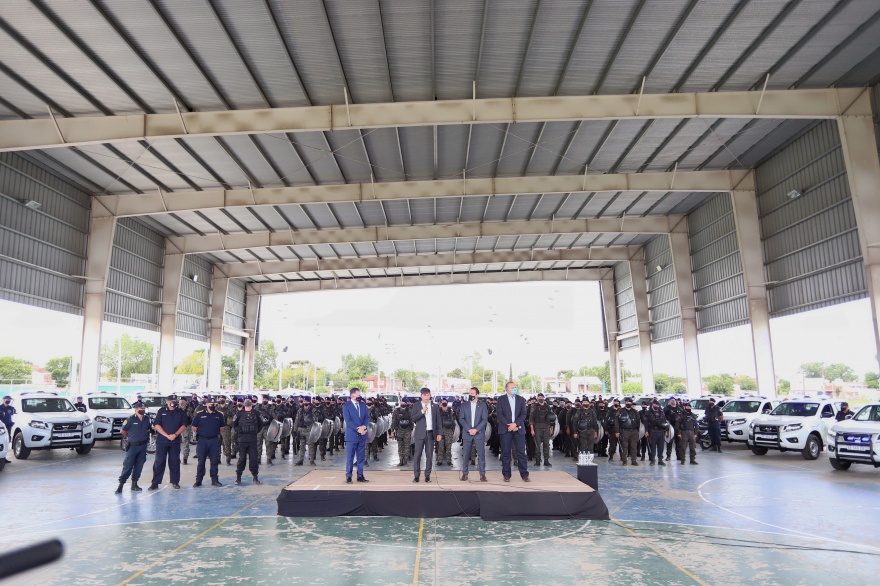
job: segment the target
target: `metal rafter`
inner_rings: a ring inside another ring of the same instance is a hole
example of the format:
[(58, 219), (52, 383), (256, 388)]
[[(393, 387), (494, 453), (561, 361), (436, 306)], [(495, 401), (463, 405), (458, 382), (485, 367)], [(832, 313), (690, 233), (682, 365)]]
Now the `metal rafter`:
[(646, 3), (646, 0), (640, 0), (638, 4), (634, 9), (622, 34), (619, 41), (615, 47), (604, 68), (591, 94), (598, 94), (601, 90), (602, 86), (611, 70), (615, 61), (628, 38), (630, 33), (635, 25)]

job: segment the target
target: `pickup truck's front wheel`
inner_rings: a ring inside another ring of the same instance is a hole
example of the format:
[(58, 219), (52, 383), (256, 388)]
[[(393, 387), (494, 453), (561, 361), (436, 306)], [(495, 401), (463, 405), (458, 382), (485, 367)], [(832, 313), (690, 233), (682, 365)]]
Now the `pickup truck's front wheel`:
[(829, 458), (829, 461), (833, 469), (837, 470), (842, 471), (848, 470), (851, 466), (852, 462), (847, 461), (843, 461), (835, 458)]
[(752, 445), (750, 448), (754, 455), (757, 455), (761, 456), (766, 455), (768, 451), (767, 447)]
[(19, 431), (17, 431), (13, 441), (13, 452), (16, 458), (20, 460), (23, 460), (28, 458), (31, 452), (31, 450), (26, 447), (23, 437), (22, 433)]
[(76, 447), (75, 450), (79, 455), (84, 455), (88, 454), (91, 450), (93, 446), (93, 444), (88, 444), (90, 445), (84, 445)]
[(806, 439), (806, 444), (802, 451), (803, 459), (810, 460), (815, 460), (818, 458), (821, 451), (821, 445), (818, 439), (815, 435), (811, 435)]

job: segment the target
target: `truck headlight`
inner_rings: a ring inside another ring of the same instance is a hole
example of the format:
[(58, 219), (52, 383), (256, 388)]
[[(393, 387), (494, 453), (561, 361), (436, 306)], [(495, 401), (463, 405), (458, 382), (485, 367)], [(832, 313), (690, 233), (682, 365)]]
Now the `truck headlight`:
[(86, 418), (83, 422), (83, 427), (91, 426), (92, 425), (92, 421), (90, 418)]
[(735, 426), (744, 424), (747, 420), (745, 418), (741, 418), (739, 419), (735, 419), (730, 422), (729, 425)]
[(39, 421), (34, 420), (29, 422), (29, 426), (33, 428), (40, 429), (48, 430), (49, 428), (49, 424), (45, 422)]
[(749, 425), (749, 429), (750, 431), (754, 431), (755, 427), (756, 426), (754, 422), (751, 422)]
[(784, 426), (782, 431), (784, 432), (795, 431), (801, 430), (803, 426), (800, 422), (795, 424), (791, 424), (787, 425)]
[(5, 425), (0, 425), (0, 436), (6, 435), (7, 433), (7, 431)]
[(94, 417), (96, 422), (105, 423), (110, 423), (110, 419), (104, 416), (98, 416)]

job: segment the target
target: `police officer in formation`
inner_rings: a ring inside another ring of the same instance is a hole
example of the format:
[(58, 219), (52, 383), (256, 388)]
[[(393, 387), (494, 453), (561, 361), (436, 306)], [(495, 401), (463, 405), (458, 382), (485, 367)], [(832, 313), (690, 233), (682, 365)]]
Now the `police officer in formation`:
[(164, 477), (166, 462), (170, 472), (171, 486), (179, 490), (180, 471), (181, 436), (186, 428), (186, 414), (178, 408), (177, 395), (169, 395), (166, 399), (166, 405), (158, 410), (154, 422), (154, 427), (158, 435), (153, 470), (153, 478), (148, 490), (157, 490)]
[(314, 442), (310, 442), (311, 429), (316, 422), (316, 415), (309, 397), (305, 397), (302, 406), (297, 415), (294, 425), (298, 438), (298, 447), (299, 445), (297, 466), (303, 465), (307, 448), (309, 452), (310, 465), (315, 466), (315, 460), (317, 449), (317, 438)]
[(230, 402), (224, 397), (220, 397), (216, 408), (218, 413), (220, 413), (224, 419), (224, 425), (221, 429), (220, 436), (223, 456), (225, 456), (227, 465), (231, 465), (231, 459), (237, 456), (233, 453), (232, 430), (232, 424), (236, 411), (234, 404)]
[(210, 463), (210, 474), (213, 486), (218, 487), (223, 485), (219, 482), (220, 435), (226, 424), (225, 416), (215, 409), (216, 405), (212, 400), (205, 403), (205, 410), (197, 413), (194, 417), (191, 425), (197, 439), (196, 451), (198, 462), (194, 487), (200, 487), (205, 474), (205, 462), (207, 458)]
[[(674, 439), (679, 435), (677, 431), (681, 424), (681, 421), (684, 415), (684, 409), (679, 405), (675, 398), (670, 398), (666, 406), (663, 410), (665, 418), (670, 425), (669, 431)], [(671, 459), (671, 453), (674, 443), (676, 452), (676, 459), (683, 463), (685, 458), (683, 448), (680, 442), (675, 439), (667, 443), (666, 450), (666, 457), (667, 461)]]
[[(0, 403), (0, 422), (6, 427), (7, 433), (7, 437), (11, 442), (11, 431), (13, 424), (13, 415), (17, 413), (17, 411), (13, 405), (12, 407), (12, 397), (8, 395), (3, 397), (2, 405)], [(9, 459), (5, 459), (5, 463), (10, 463)]]
[(447, 400), (443, 399), (440, 404), (439, 414), (440, 418), (440, 427), (439, 434), (441, 438), (437, 443), (436, 447), (437, 457), (437, 465), (442, 467), (444, 458), (447, 466), (452, 466), (452, 446), (456, 423), (456, 418), (454, 410), (450, 406)]
[(119, 483), (115, 493), (119, 495), (130, 476), (132, 480), (131, 491), (138, 492), (143, 490), (138, 484), (147, 455), (147, 447), (152, 429), (150, 418), (146, 414), (146, 409), (143, 403), (139, 401), (131, 405), (135, 410), (135, 414), (131, 415), (122, 426), (121, 434), (128, 439), (128, 447), (124, 461), (122, 472), (118, 480)]
[(620, 429), (618, 417), (620, 410), (620, 403), (618, 399), (614, 399), (606, 415), (604, 429), (605, 427), (605, 434), (608, 438), (608, 449), (607, 454), (609, 463), (613, 461), (615, 453), (620, 453), (622, 461), (625, 462), (622, 457), (622, 450), (620, 450)]
[(262, 426), (261, 416), (253, 407), (253, 402), (249, 399), (245, 399), (242, 411), (238, 412), (234, 418), (233, 427), (237, 432), (239, 451), (235, 484), (240, 486), (242, 474), (247, 462), (255, 484), (262, 484), (258, 477), (260, 460), (258, 453), (258, 433)]
[[(283, 423), (286, 419), (290, 419), (291, 431), (292, 429), (292, 423), (296, 415), (296, 402), (294, 397), (289, 397), (286, 403), (282, 402), (282, 407), (278, 411), (276, 418)], [(281, 459), (286, 460), (290, 453), (291, 439), (293, 434), (292, 435), (292, 430), (290, 434), (281, 437), (280, 444)]]
[(391, 427), (392, 432), (398, 443), (398, 452), (399, 460), (398, 467), (405, 467), (408, 463), (411, 457), (412, 449), (412, 432), (411, 403), (408, 398), (404, 398), (394, 410), (392, 414)]
[[(645, 461), (648, 451), (648, 434), (643, 434), (639, 440), (638, 454), (640, 457), (641, 461)], [(643, 421), (649, 408), (649, 402), (646, 400), (642, 400), (639, 414)]]
[(273, 455), (269, 450), (271, 442), (267, 440), (267, 432), (273, 418), (273, 411), (270, 405), (270, 395), (264, 394), (262, 397), (262, 403), (256, 408), (260, 416), (261, 426), (258, 432), (258, 459), (262, 460), (264, 444), (266, 448), (266, 453), (267, 465), (272, 466), (272, 459)]
[(627, 465), (627, 458), (629, 457), (633, 466), (638, 465), (637, 460), (637, 447), (639, 436), (639, 428), (641, 421), (638, 413), (633, 407), (633, 403), (632, 398), (628, 397), (625, 400), (625, 408), (616, 412), (616, 426), (618, 430), (616, 434), (620, 442), (622, 465)]
[(545, 396), (542, 392), (537, 395), (537, 401), (530, 409), (528, 420), (530, 430), (534, 438), (535, 444), (535, 465), (540, 466), (543, 453), (544, 466), (549, 467), (553, 465), (550, 463), (551, 439), (552, 429), (557, 419), (557, 414), (553, 412), (545, 400)]
[(677, 428), (677, 439), (680, 444), (681, 454), (680, 462), (684, 465), (684, 459), (685, 451), (689, 449), (690, 460), (690, 464), (699, 464), (696, 460), (696, 445), (699, 434), (698, 420), (696, 415), (692, 411), (691, 405), (687, 402), (684, 406), (683, 413)]
[(654, 401), (651, 405), (644, 417), (644, 424), (649, 443), (648, 450), (650, 465), (655, 465), (655, 455), (658, 463), (661, 467), (666, 465), (663, 458), (667, 445), (667, 439), (669, 435), (669, 431), (667, 428), (667, 420), (658, 402)]
[(586, 400), (581, 402), (576, 402), (576, 408), (572, 414), (571, 423), (571, 434), (576, 443), (577, 451), (592, 453), (594, 449), (599, 428), (599, 422), (591, 402)]
[(721, 443), (720, 424), (723, 419), (723, 414), (720, 407), (716, 407), (716, 402), (714, 398), (709, 398), (709, 406), (705, 409), (704, 414), (705, 420), (707, 424), (710, 441), (710, 451), (716, 451), (721, 454)]

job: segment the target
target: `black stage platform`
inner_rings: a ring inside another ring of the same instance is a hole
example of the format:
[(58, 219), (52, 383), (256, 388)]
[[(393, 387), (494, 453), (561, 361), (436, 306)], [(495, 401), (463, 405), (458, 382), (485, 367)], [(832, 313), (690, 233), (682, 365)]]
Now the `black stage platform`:
[(487, 521), (576, 519), (609, 520), (609, 512), (599, 493), (563, 471), (541, 471), (530, 474), (531, 482), (525, 483), (516, 474), (508, 484), (503, 481), (500, 471), (487, 472), (488, 482), (479, 482), (479, 474), (471, 474), (468, 481), (462, 483), (456, 471), (438, 471), (433, 474), (431, 483), (413, 483), (411, 473), (402, 471), (373, 472), (367, 475), (370, 482), (346, 484), (343, 471), (319, 471), (315, 470), (285, 487), (277, 499), (279, 515), (290, 517), (389, 516), (417, 518), (437, 518), (461, 516), (479, 517)]

